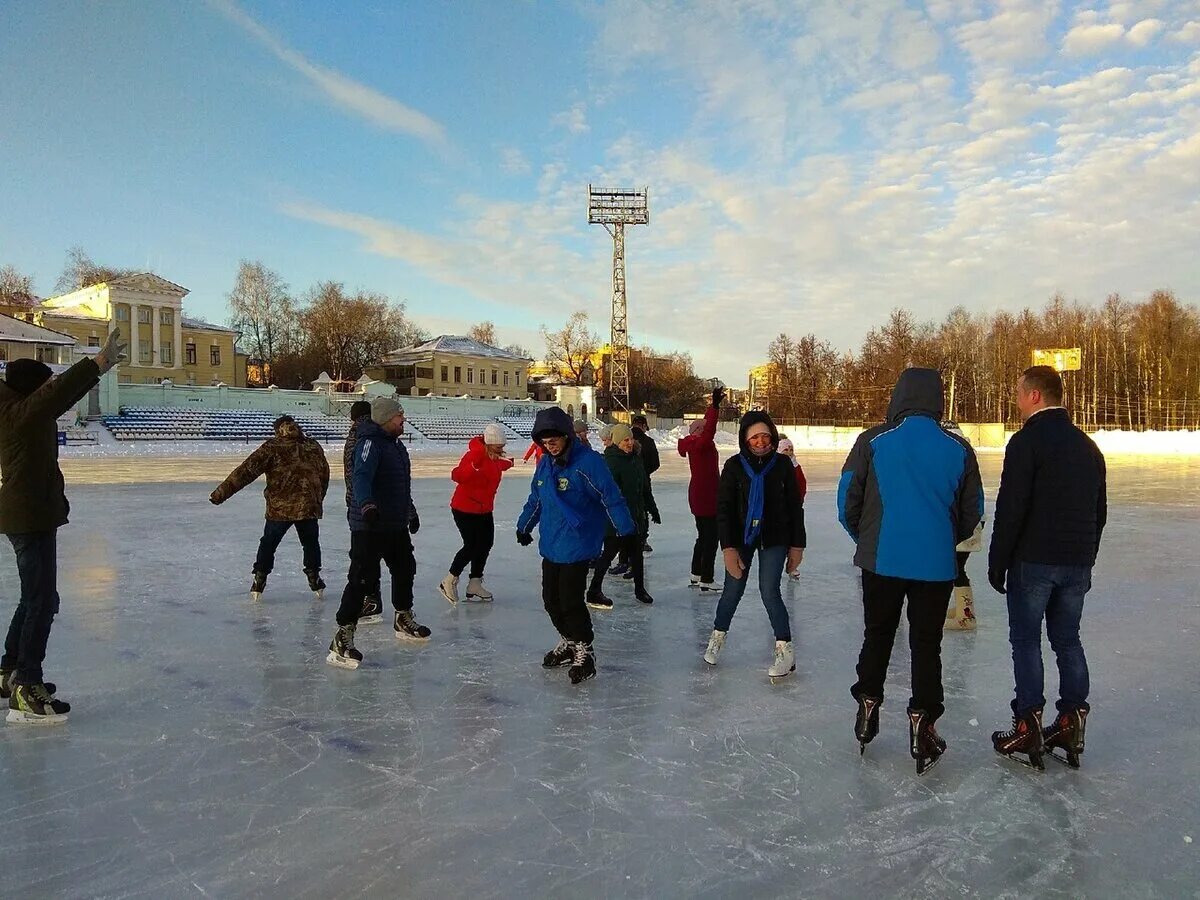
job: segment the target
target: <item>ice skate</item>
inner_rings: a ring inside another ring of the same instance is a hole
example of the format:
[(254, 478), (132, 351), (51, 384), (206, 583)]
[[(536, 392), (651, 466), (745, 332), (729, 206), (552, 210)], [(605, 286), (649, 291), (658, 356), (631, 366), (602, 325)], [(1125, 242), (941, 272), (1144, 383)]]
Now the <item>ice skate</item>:
[(652, 553), (653, 549), (647, 540), (642, 549), (644, 554)]
[(688, 588), (698, 589), (701, 581), (700, 576), (693, 574), (689, 576)]
[(326, 661), (331, 666), (348, 669), (357, 669), (363, 658), (362, 653), (355, 648), (354, 641), (356, 626), (353, 624), (338, 627), (330, 646)]
[(71, 708), (69, 704), (54, 697), (45, 684), (40, 683), (31, 685), (14, 685), (9, 702), (8, 722), (15, 724), (40, 725), (54, 725), (66, 723)]
[(449, 572), (439, 584), (438, 589), (440, 593), (452, 606), (456, 606), (459, 601), (459, 597), (457, 588), (458, 582), (458, 577)]
[(775, 646), (773, 663), (768, 670), (768, 674), (773, 684), (795, 671), (795, 667), (793, 645), (791, 641), (776, 641)]
[(574, 642), (572, 646), (572, 655), (571, 664), (568, 673), (572, 684), (577, 684), (595, 677), (596, 669), (594, 656), (591, 645), (583, 642)]
[(704, 661), (711, 666), (715, 666), (719, 655), (724, 645), (727, 632), (721, 631), (714, 629), (711, 634), (706, 650), (703, 656)]
[[(1084, 738), (1088, 709), (1075, 709), (1059, 713), (1050, 726), (1044, 728), (1042, 732), (1044, 752), (1056, 760), (1076, 769), (1080, 768), (1080, 757), (1084, 750)], [(1063, 756), (1054, 752), (1059, 749), (1065, 752)]]
[(635, 598), (640, 602), (646, 605), (651, 605), (654, 601), (652, 596), (644, 588), (635, 592)]
[(953, 587), (952, 600), (948, 609), (944, 626), (945, 630), (974, 630), (976, 626), (976, 621), (973, 611), (974, 605), (972, 589), (970, 585)]
[(250, 591), (250, 597), (252, 601), (259, 601), (265, 589), (267, 578), (267, 573), (255, 571), (252, 584)]
[(481, 602), (491, 602), (493, 599), (493, 594), (485, 588), (481, 578), (470, 578), (466, 590), (466, 598), (469, 600), (475, 600)]
[(411, 610), (400, 610), (394, 614), (394, 631), (397, 639), (416, 642), (424, 642), (430, 640), (431, 630), (427, 627), (417, 623)]
[(557, 668), (572, 662), (574, 655), (572, 644), (563, 637), (555, 647), (545, 655), (542, 664), (544, 668)]
[(320, 578), (320, 573), (319, 569), (306, 569), (304, 570), (308, 583), (309, 587), (317, 600), (323, 600), (323, 596), (326, 585), (324, 581)]
[(634, 573), (632, 567), (628, 567), (620, 576), (623, 580), (631, 581), (635, 578)]
[(600, 591), (592, 592), (589, 591), (586, 598), (586, 603), (588, 607), (601, 611), (612, 611), (614, 602)]
[(918, 776), (924, 775), (938, 763), (946, 748), (946, 743), (941, 739), (925, 711), (911, 708), (907, 711), (910, 723), (910, 754), (915, 761)]
[(363, 599), (362, 611), (357, 623), (359, 625), (377, 624), (383, 622), (381, 599), (375, 595), (368, 595)]
[(616, 576), (623, 576), (630, 568), (629, 564), (619, 563), (608, 569), (608, 574)]
[(866, 745), (872, 741), (879, 733), (879, 710), (882, 703), (882, 699), (863, 695), (858, 698), (858, 710), (854, 727), (854, 734), (860, 745), (860, 755), (864, 755)]
[(710, 581), (711, 582), (700, 582), (698, 586), (701, 593), (720, 592), (720, 588), (717, 587), (715, 583)]
[[(15, 670), (11, 669), (2, 669), (0, 672), (0, 699), (6, 700), (10, 699), (15, 686), (13, 682), (15, 674)], [(56, 685), (51, 682), (43, 682), (42, 685), (50, 695), (56, 694)]]
[(1007, 732), (996, 731), (992, 735), (993, 746), (997, 753), (1035, 770), (1044, 771), (1042, 756), (1044, 751), (1042, 729), (1042, 708), (1036, 708), (1021, 716), (1014, 716), (1012, 729)]

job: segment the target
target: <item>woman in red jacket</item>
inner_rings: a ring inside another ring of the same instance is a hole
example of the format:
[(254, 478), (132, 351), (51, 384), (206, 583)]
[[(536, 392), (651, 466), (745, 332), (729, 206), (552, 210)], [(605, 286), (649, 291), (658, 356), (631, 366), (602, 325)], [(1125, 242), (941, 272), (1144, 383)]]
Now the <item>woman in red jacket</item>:
[(500, 424), (488, 424), (483, 435), (472, 439), (467, 452), (450, 475), (457, 486), (451, 500), (452, 515), (463, 540), (463, 546), (455, 555), (447, 575), (439, 585), (439, 591), (452, 605), (458, 602), (457, 586), (460, 574), (470, 563), (470, 575), (466, 593), (467, 600), (491, 601), (493, 596), (482, 584), (484, 567), (494, 541), (493, 506), (503, 472), (513, 465), (513, 461), (504, 455), (505, 437)]
[(688, 459), (691, 476), (688, 492), (689, 506), (695, 518), (697, 534), (692, 556), (690, 586), (705, 592), (719, 590), (714, 581), (715, 558), (718, 546), (717, 521), (717, 493), (719, 478), (719, 465), (718, 452), (714, 441), (720, 405), (724, 396), (724, 390), (720, 387), (713, 392), (711, 405), (706, 411), (703, 419), (692, 421), (689, 435), (678, 441), (678, 453)]

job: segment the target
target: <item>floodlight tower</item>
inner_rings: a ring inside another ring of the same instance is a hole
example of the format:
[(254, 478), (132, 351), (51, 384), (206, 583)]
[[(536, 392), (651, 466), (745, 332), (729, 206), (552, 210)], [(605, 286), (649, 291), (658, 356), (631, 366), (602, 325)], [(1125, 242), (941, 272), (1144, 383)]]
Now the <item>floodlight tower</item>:
[(628, 413), (630, 392), (629, 377), (629, 352), (624, 247), (624, 225), (649, 224), (648, 187), (640, 190), (594, 189), (589, 183), (588, 190), (588, 224), (602, 224), (613, 238), (613, 286), (610, 341), (611, 359), (609, 370), (609, 393), (612, 406)]

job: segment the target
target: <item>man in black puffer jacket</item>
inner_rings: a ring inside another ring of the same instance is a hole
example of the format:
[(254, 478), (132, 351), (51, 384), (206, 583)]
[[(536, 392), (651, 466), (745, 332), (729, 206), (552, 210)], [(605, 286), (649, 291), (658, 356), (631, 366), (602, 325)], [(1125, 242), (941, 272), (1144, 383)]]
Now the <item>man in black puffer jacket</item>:
[[(1016, 688), (1012, 706), (1014, 730), (993, 735), (994, 748), (1003, 755), (1023, 754), (1039, 768), (1043, 750), (1064, 749), (1070, 764), (1077, 767), (1088, 712), (1089, 672), (1079, 633), (1082, 610), (1107, 516), (1105, 459), (1092, 440), (1073, 424), (1062, 404), (1063, 389), (1060, 375), (1049, 366), (1036, 366), (1024, 371), (1017, 388), (1017, 404), (1025, 424), (1007, 444), (989, 555), (989, 581), (998, 592), (1006, 593)], [(1061, 676), (1056, 722), (1042, 733), (1041, 716), (1044, 704), (1041, 629), (1043, 617)]]

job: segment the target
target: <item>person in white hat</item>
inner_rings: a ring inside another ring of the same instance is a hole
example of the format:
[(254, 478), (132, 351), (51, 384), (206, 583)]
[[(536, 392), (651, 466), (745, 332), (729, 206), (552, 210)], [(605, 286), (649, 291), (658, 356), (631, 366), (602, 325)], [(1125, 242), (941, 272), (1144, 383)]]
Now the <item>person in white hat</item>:
[(439, 593), (453, 605), (458, 603), (458, 580), (462, 572), (470, 565), (470, 573), (466, 593), (467, 600), (491, 601), (494, 595), (483, 586), (484, 568), (494, 541), (494, 503), (503, 473), (513, 466), (513, 460), (505, 456), (506, 437), (502, 425), (495, 423), (485, 426), (483, 434), (472, 439), (466, 452), (450, 475), (456, 486), (450, 504), (453, 518), (464, 543), (454, 557), (447, 575), (439, 585)]

